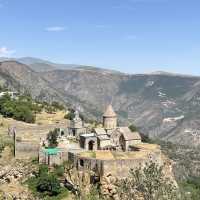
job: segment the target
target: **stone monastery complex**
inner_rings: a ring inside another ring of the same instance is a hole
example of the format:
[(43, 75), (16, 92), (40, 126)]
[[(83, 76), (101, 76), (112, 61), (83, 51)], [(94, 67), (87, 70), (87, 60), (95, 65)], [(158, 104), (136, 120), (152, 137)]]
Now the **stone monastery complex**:
[(95, 128), (89, 131), (80, 117), (78, 111), (75, 112), (75, 116), (67, 128), (59, 128), (58, 146), (55, 148), (48, 148), (48, 142), (46, 138), (41, 139), (39, 150), (39, 162), (50, 166), (59, 165), (66, 161), (69, 161), (74, 164), (78, 170), (88, 170), (100, 177), (110, 173), (120, 177), (126, 177), (131, 168), (136, 168), (152, 160), (160, 165), (162, 164), (161, 151), (158, 145), (142, 143), (140, 134), (137, 132), (133, 132), (127, 127), (117, 127), (117, 115), (114, 111), (111, 105), (109, 105), (106, 110), (103, 116), (103, 128)]

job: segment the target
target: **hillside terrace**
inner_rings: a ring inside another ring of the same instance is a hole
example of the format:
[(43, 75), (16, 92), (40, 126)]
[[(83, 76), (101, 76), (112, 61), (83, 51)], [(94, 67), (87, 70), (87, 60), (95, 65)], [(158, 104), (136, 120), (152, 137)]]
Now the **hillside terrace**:
[(83, 158), (88, 158), (100, 160), (118, 160), (139, 159), (148, 158), (149, 154), (152, 153), (160, 153), (160, 146), (156, 144), (152, 144), (143, 143), (135, 145), (135, 147), (139, 149), (136, 151), (121, 152), (117, 151), (86, 151), (79, 153), (79, 156)]

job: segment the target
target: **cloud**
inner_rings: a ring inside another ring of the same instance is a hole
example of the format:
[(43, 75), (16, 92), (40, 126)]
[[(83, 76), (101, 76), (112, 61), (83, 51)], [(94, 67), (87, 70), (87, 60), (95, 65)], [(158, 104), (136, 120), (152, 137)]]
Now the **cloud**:
[(45, 28), (46, 31), (51, 32), (60, 32), (66, 30), (66, 28), (62, 26), (51, 26), (53, 27), (49, 27)]
[(15, 50), (11, 50), (6, 47), (0, 47), (0, 56), (9, 56), (13, 55), (16, 51)]

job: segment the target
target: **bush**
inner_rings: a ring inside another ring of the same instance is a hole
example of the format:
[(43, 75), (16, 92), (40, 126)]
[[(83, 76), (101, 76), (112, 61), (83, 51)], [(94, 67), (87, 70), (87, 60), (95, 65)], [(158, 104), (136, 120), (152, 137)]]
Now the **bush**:
[(29, 123), (34, 123), (35, 121), (35, 111), (38, 111), (38, 108), (35, 107), (32, 100), (29, 96), (22, 96), (17, 99), (11, 99), (11, 97), (7, 94), (0, 98), (0, 114), (1, 114), (5, 117), (9, 117), (13, 118), (17, 120), (23, 121)]
[(127, 178), (122, 180), (119, 184), (119, 195), (121, 199), (126, 200), (133, 199), (137, 199), (141, 196), (141, 199), (155, 200), (155, 199), (164, 200), (172, 200), (179, 199), (178, 194), (178, 192), (176, 186), (168, 179), (164, 176), (162, 167), (160, 167), (154, 163), (152, 161), (150, 164), (146, 164), (145, 168), (141, 168), (141, 167), (136, 170), (131, 170), (130, 172), (130, 176)]
[(55, 171), (54, 171), (50, 173), (47, 165), (40, 165), (39, 168), (39, 170), (36, 176), (37, 177), (33, 177), (29, 178), (26, 182), (27, 183), (29, 188), (37, 199), (54, 200), (60, 200), (67, 197), (69, 193), (67, 189), (63, 188), (61, 188), (59, 180), (57, 177), (56, 173), (56, 168), (54, 169)]
[(146, 135), (142, 133), (140, 133), (141, 138), (142, 142), (147, 143), (156, 143), (152, 140)]
[(40, 177), (39, 178), (37, 184), (37, 189), (38, 191), (44, 193), (42, 192), (46, 192), (49, 196), (54, 196), (58, 195), (61, 191), (60, 192), (61, 187), (59, 182), (55, 175), (51, 174), (49, 175), (44, 175)]
[(62, 177), (64, 173), (64, 167), (62, 166), (55, 166), (55, 171), (54, 172), (58, 177)]
[(43, 164), (39, 166), (39, 174), (38, 172), (39, 176), (39, 177), (44, 176), (46, 176), (48, 173), (48, 166), (47, 165), (43, 165)]
[(136, 132), (137, 131), (137, 127), (136, 126), (132, 124), (132, 125), (129, 126), (129, 128), (132, 132)]
[(73, 112), (71, 112), (67, 113), (64, 117), (65, 119), (72, 120), (74, 119), (75, 115)]
[(182, 196), (186, 199), (199, 200), (200, 198), (200, 178), (198, 177), (189, 177), (191, 178), (187, 178), (189, 179), (185, 181), (180, 183), (179, 185), (182, 193)]
[(48, 134), (47, 139), (49, 143), (49, 147), (53, 147), (51, 148), (57, 147), (58, 143), (57, 138), (58, 140), (58, 129), (54, 129), (54, 131), (50, 131)]
[(55, 102), (52, 102), (51, 106), (55, 108), (57, 110), (64, 110), (66, 108), (61, 104), (60, 103), (53, 101)]

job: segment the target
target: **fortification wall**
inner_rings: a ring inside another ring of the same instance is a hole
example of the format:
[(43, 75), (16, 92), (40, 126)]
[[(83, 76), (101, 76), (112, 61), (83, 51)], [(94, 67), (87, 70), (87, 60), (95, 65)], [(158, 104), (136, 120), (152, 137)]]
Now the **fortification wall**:
[(16, 141), (15, 144), (15, 157), (19, 159), (26, 159), (36, 157), (38, 157), (39, 148), (39, 144), (33, 143), (30, 141)]
[(163, 163), (160, 150), (156, 151), (151, 152), (146, 156), (137, 158), (117, 159), (112, 159), (108, 160), (98, 159), (86, 157), (81, 157), (78, 155), (71, 155), (70, 154), (69, 159), (74, 159), (70, 161), (73, 161), (78, 170), (89, 170), (99, 174), (101, 177), (105, 175), (106, 177), (108, 174), (112, 174), (112, 175), (120, 178), (124, 178), (128, 176), (130, 171), (130, 169), (136, 169), (140, 167), (145, 167), (146, 163), (150, 163), (151, 161), (158, 164), (159, 166), (163, 165)]

